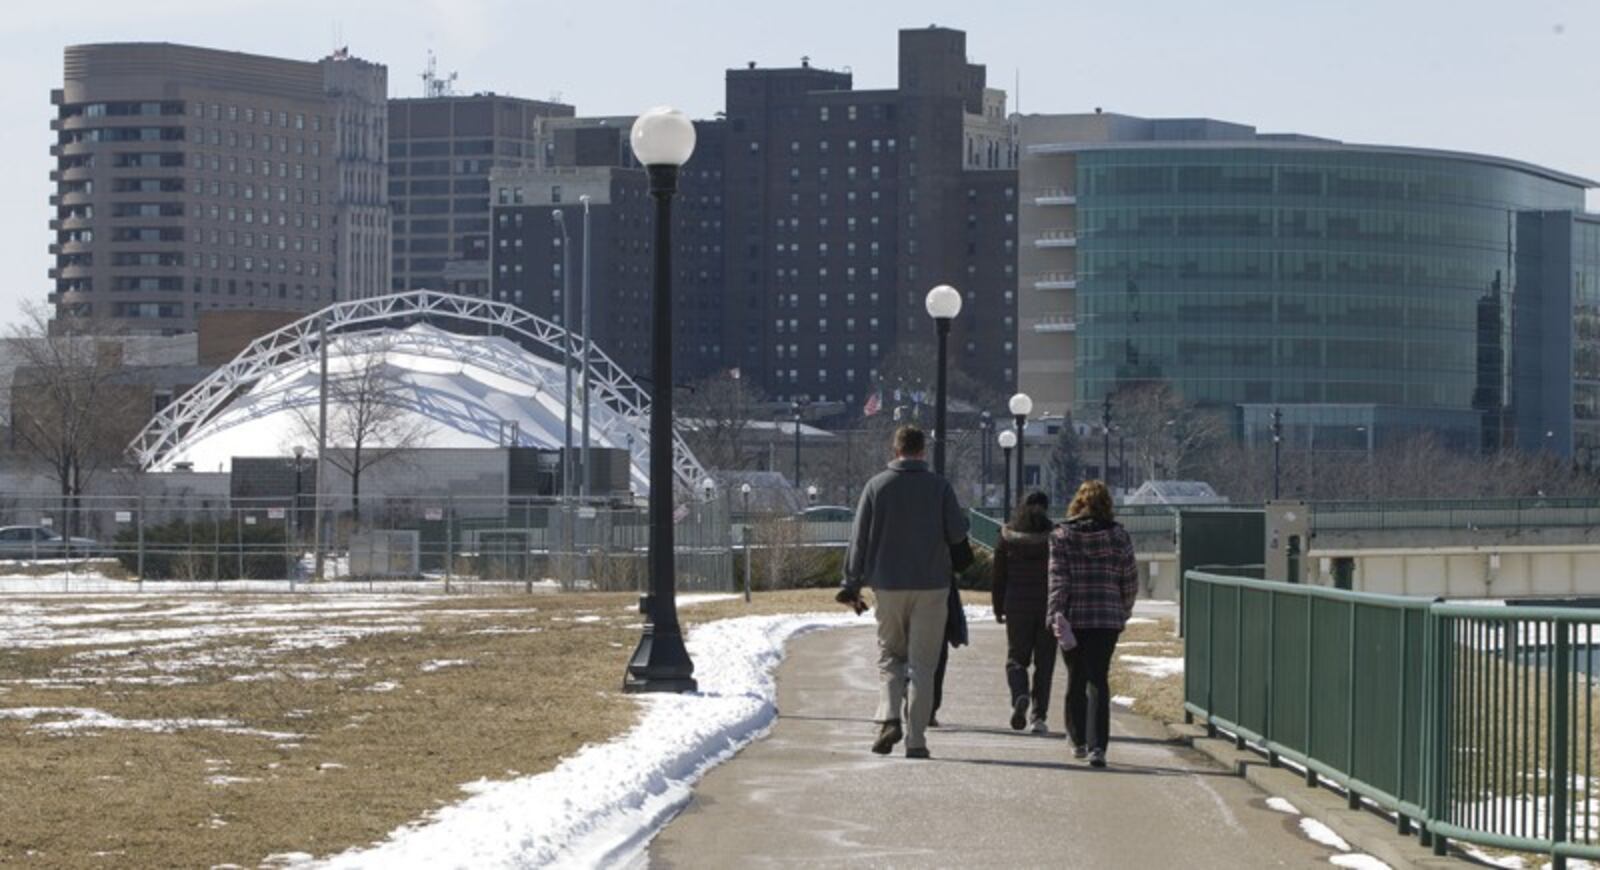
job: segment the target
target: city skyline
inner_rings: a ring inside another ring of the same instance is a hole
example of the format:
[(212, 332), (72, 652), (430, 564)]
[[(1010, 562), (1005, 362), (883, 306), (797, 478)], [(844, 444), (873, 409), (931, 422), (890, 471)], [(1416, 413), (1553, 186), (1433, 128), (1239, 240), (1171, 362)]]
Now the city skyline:
[(698, 118), (721, 111), (723, 72), (752, 60), (763, 66), (796, 66), (803, 55), (820, 67), (852, 70), (858, 89), (893, 86), (896, 30), (931, 23), (967, 30), (969, 59), (989, 66), (990, 80), (1026, 113), (1105, 111), (1219, 118), (1342, 140), (1484, 152), (1592, 177), (1600, 175), (1600, 156), (1585, 146), (1600, 125), (1566, 104), (1600, 82), (1600, 66), (1591, 62), (1600, 12), (1579, 2), (1548, 0), (1511, 9), (1483, 2), (1384, 9), (1382, 20), (1362, 12), (1379, 6), (1362, 2), (1343, 10), (1287, 10), (1256, 1), (1203, 11), (1161, 2), (1137, 10), (1016, 6), (983, 17), (948, 2), (845, 10), (842, 4), (764, 12), (759, 21), (729, 4), (706, 4), (688, 16), (643, 4), (627, 4), (628, 14), (538, 16), (499, 2), (402, 4), (410, 13), (363, 22), (388, 6), (236, 3), (222, 20), (211, 5), (172, 0), (133, 14), (108, 4), (92, 4), (68, 26), (39, 10), (23, 9), (6, 24), (11, 88), (0, 100), (15, 122), (0, 134), (0, 156), (8, 166), (0, 191), (13, 206), (0, 219), (7, 241), (0, 279), (0, 313), (10, 323), (25, 300), (42, 304), (49, 289), (50, 89), (60, 86), (62, 49), (69, 44), (122, 41), (164, 41), (313, 61), (340, 46), (389, 68), (390, 97), (420, 97), (428, 51), (437, 54), (440, 73), (459, 72), (458, 93), (488, 92), (572, 103), (581, 115), (626, 114), (655, 103), (671, 102)]

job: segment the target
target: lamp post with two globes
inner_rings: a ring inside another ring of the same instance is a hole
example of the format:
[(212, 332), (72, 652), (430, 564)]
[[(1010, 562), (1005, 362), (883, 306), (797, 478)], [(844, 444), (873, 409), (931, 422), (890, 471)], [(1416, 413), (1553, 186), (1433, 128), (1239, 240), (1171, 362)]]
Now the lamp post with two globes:
[[(1014, 418), (1016, 445), (1016, 495), (1019, 500), (1024, 495), (1025, 481), (1025, 428), (1027, 419), (1033, 408), (1032, 399), (1027, 394), (1019, 392), (1011, 397), (1008, 404), (1009, 409)], [(1011, 506), (1007, 504), (1008, 513)]]

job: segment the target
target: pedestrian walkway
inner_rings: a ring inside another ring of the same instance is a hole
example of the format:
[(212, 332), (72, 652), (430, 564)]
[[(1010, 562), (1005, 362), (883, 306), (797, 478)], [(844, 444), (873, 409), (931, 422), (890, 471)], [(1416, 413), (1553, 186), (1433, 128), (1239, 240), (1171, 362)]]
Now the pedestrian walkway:
[(780, 718), (773, 732), (703, 779), (690, 806), (662, 832), (651, 848), (650, 866), (664, 868), (799, 866), (1141, 868), (1329, 867), (1331, 852), (1301, 835), (1293, 818), (1267, 808), (1263, 794), (1186, 748), (1169, 742), (1160, 727), (1133, 715), (1115, 715), (1109, 768), (1098, 772), (1072, 759), (1061, 730), (1062, 671), (1058, 669), (1050, 738), (1011, 732), (1003, 672), (1004, 634), (1000, 625), (973, 625), (973, 646), (954, 652), (948, 675), (942, 728), (929, 732), (932, 761), (917, 761), (869, 753), (877, 686), (874, 633), (864, 628), (810, 634), (793, 642), (778, 675)]

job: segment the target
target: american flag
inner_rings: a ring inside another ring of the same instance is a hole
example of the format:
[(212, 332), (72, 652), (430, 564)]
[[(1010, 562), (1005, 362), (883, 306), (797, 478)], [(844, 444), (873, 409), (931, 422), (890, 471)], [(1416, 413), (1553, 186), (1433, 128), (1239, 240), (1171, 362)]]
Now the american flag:
[(875, 415), (880, 412), (882, 405), (882, 398), (880, 392), (875, 391), (867, 397), (863, 410), (863, 417), (870, 417)]

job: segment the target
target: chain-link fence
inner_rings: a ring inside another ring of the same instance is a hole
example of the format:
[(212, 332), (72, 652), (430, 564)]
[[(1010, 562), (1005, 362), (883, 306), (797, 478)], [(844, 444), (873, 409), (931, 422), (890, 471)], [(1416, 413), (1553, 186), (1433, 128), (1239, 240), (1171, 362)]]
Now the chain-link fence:
[[(389, 495), (323, 496), (320, 512), (314, 499), (250, 499), (185, 495), (60, 498), (0, 495), (0, 591), (114, 591), (149, 587), (257, 590), (362, 587), (378, 591), (475, 591), (550, 588), (565, 590), (626, 591), (641, 589), (648, 570), (649, 521), (646, 507), (545, 499)], [(735, 588), (732, 529), (725, 499), (681, 503), (673, 514), (678, 588), (721, 592)]]

